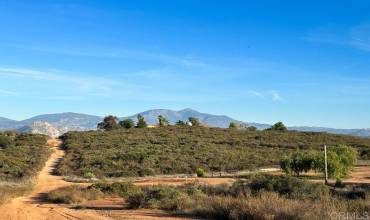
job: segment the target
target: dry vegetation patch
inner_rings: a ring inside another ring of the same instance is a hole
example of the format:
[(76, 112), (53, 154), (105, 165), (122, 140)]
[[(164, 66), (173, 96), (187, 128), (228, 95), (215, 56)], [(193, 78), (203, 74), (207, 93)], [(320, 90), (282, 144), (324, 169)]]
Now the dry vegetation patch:
[[(128, 208), (133, 209), (161, 209), (177, 215), (193, 216), (205, 218), (218, 219), (305, 219), (328, 219), (332, 213), (338, 213), (343, 212), (363, 214), (370, 211), (370, 205), (366, 199), (348, 197), (348, 194), (338, 194), (330, 188), (321, 184), (312, 183), (292, 177), (262, 176), (258, 175), (244, 181), (238, 181), (231, 185), (221, 185), (215, 186), (196, 184), (188, 184), (180, 186), (168, 186), (162, 185), (138, 187), (130, 183), (101, 183), (95, 184), (89, 187), (79, 188), (76, 194), (82, 198), (75, 199), (73, 203), (78, 205), (78, 201), (94, 200), (96, 193), (102, 198), (113, 198), (122, 197), (122, 209)], [(58, 192), (59, 197), (69, 197), (71, 193), (75, 192), (74, 187), (68, 187), (48, 193), (53, 196)], [(361, 189), (369, 196), (369, 191), (365, 189)], [(66, 200), (62, 199), (67, 203), (71, 203)]]
[(249, 131), (230, 129), (176, 126), (168, 126), (155, 128), (143, 128), (121, 129), (109, 131), (67, 132), (62, 138), (63, 145), (67, 152), (65, 158), (58, 168), (58, 172), (63, 175), (77, 176), (89, 178), (147, 176), (162, 174), (194, 173), (198, 167), (208, 173), (224, 171), (229, 172), (241, 170), (252, 170), (259, 167), (278, 165), (282, 156), (298, 149), (304, 152), (321, 150), (323, 143), (333, 146), (344, 144), (354, 147), (359, 151), (359, 156), (364, 159), (369, 158), (370, 139), (322, 133), (288, 131), (284, 132), (272, 131)]
[(47, 137), (43, 135), (33, 134), (24, 134), (13, 132), (0, 132), (0, 204), (14, 197), (23, 195), (31, 190), (33, 185), (33, 181), (32, 179), (44, 165), (51, 151), (46, 146)]

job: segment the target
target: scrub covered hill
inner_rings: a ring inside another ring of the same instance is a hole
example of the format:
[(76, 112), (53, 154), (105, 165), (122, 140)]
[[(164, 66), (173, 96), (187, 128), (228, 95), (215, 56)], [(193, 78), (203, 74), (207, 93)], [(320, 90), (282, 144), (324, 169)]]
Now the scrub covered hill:
[(49, 155), (50, 151), (46, 146), (47, 136), (36, 134), (23, 134), (12, 132), (0, 132), (0, 204), (1, 204), (11, 198), (22, 195), (31, 190), (33, 186), (33, 178), (44, 165)]
[(0, 132), (0, 181), (9, 180), (13, 181), (24, 180), (35, 175), (43, 166), (48, 157), (50, 152), (46, 145), (47, 138), (45, 135), (35, 134), (27, 134), (12, 132)]
[(66, 150), (66, 157), (58, 167), (58, 172), (63, 175), (90, 177), (116, 177), (141, 176), (161, 174), (193, 173), (198, 168), (202, 168), (208, 171), (231, 171), (249, 169), (265, 166), (278, 165), (280, 160), (284, 155), (299, 149), (306, 151), (322, 149), (323, 143), (332, 146), (344, 144), (354, 147), (358, 150), (360, 159), (370, 159), (370, 139), (350, 136), (310, 132), (300, 132), (288, 131), (284, 132), (272, 131), (248, 131), (216, 128), (177, 126), (165, 126), (167, 127), (121, 129), (110, 131), (69, 132), (62, 136), (63, 145)]

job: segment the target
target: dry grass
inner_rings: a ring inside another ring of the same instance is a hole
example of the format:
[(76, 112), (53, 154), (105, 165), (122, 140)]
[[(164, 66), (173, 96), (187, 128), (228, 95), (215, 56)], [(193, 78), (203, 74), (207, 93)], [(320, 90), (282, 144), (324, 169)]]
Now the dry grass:
[(0, 205), (8, 201), (13, 198), (24, 195), (32, 190), (33, 185), (31, 181), (26, 181), (24, 182), (19, 183), (1, 182), (0, 185)]
[(319, 185), (306, 182), (297, 182), (297, 180), (289, 178), (285, 179), (278, 178), (272, 182), (270, 179), (261, 180), (256, 178), (257, 183), (267, 183), (260, 186), (257, 190), (252, 187), (253, 184), (242, 184), (237, 182), (232, 186), (212, 186), (190, 185), (177, 187), (171, 186), (153, 186), (143, 187), (142, 190), (135, 195), (129, 197), (127, 201), (132, 208), (149, 208), (169, 210), (182, 215), (187, 215), (215, 219), (228, 219), (232, 220), (255, 219), (300, 219), (304, 220), (319, 219), (329, 219), (333, 213), (358, 213), (358, 215), (365, 214), (370, 212), (370, 203), (365, 199), (350, 199), (344, 195), (339, 195), (330, 193)]
[(104, 183), (97, 183), (87, 187), (79, 186), (70, 186), (57, 189), (47, 193), (46, 198), (47, 201), (55, 203), (74, 204), (79, 204), (83, 203), (87, 201), (94, 200), (107, 197), (128, 197), (133, 194), (137, 193), (140, 189), (139, 187), (135, 186), (131, 183), (127, 182), (117, 182), (112, 184)]
[(270, 192), (264, 192), (257, 196), (245, 195), (241, 195), (236, 197), (224, 196), (212, 196), (196, 201), (196, 203), (186, 211), (187, 213), (210, 218), (225, 219), (233, 219), (237, 220), (242, 219), (316, 219), (326, 219), (326, 212), (314, 213), (313, 210), (317, 210), (315, 204), (310, 201), (303, 201), (287, 199), (280, 196), (276, 193)]
[(103, 197), (105, 195), (100, 191), (95, 189), (83, 187), (81, 186), (70, 186), (66, 187), (60, 188), (50, 192), (46, 195), (46, 200), (55, 203), (74, 204), (78, 204), (89, 200), (93, 200), (98, 199)]
[[(127, 203), (128, 207), (134, 209), (141, 208), (158, 209), (165, 210), (178, 215), (193, 216), (214, 219), (246, 220), (251, 219), (284, 220), (297, 219), (304, 220), (329, 219), (334, 213), (356, 213), (360, 216), (370, 212), (370, 203), (365, 199), (350, 199), (344, 194), (338, 194), (321, 189), (325, 186), (286, 177), (286, 179), (271, 176), (268, 178), (256, 178), (250, 182), (236, 182), (232, 186), (224, 185), (215, 186), (195, 184), (189, 184), (181, 186), (166, 186), (162, 185), (137, 187), (130, 183), (98, 183), (88, 187), (78, 187), (74, 186), (58, 189), (48, 194), (48, 200), (54, 202), (72, 204), (81, 204), (89, 200), (94, 200), (99, 198), (116, 197), (123, 197)], [(265, 187), (253, 188), (256, 182)], [(368, 199), (369, 193), (364, 188), (366, 195)]]

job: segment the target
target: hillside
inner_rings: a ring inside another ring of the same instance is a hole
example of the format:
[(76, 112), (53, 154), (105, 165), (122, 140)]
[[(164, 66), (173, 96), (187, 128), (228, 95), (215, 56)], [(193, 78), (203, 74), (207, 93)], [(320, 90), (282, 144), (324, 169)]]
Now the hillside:
[(0, 117), (0, 130), (11, 129), (15, 128), (15, 126), (18, 122), (17, 121), (2, 117)]
[(49, 152), (45, 146), (46, 142), (46, 138), (44, 135), (32, 134), (22, 134), (11, 132), (0, 132), (0, 181), (6, 180), (10, 180), (17, 181), (24, 180), (36, 174), (37, 171), (42, 167), (48, 156)]
[(326, 132), (336, 134), (340, 134), (349, 135), (366, 137), (370, 137), (370, 129), (338, 129), (323, 127), (315, 127), (301, 126), (298, 126), (294, 127), (288, 127), (289, 130), (305, 131), (310, 132)]
[(278, 165), (281, 157), (299, 148), (304, 151), (315, 150), (322, 150), (323, 143), (333, 146), (345, 143), (358, 149), (360, 159), (370, 159), (370, 139), (349, 136), (320, 133), (304, 132), (245, 131), (216, 128), (169, 126), (152, 129), (122, 129), (106, 132), (100, 131), (78, 132), (69, 132), (62, 136), (63, 144), (67, 153), (65, 158), (58, 168), (58, 172), (64, 175), (108, 177), (142, 176), (160, 174), (193, 173), (197, 167), (201, 167), (208, 171), (228, 171), (248, 169), (253, 169), (257, 167)]
[(81, 114), (68, 112), (68, 113), (47, 114), (43, 115), (36, 116), (25, 120), (19, 121), (12, 120), (4, 118), (0, 118), (0, 130), (16, 130), (22, 132), (36, 133), (48, 135), (53, 137), (57, 137), (62, 134), (69, 131), (75, 131), (92, 130), (96, 129), (96, 125), (102, 120), (103, 117), (84, 114)]
[[(0, 130), (18, 130), (22, 131), (29, 130), (40, 130), (49, 131), (50, 126), (59, 133), (62, 134), (68, 131), (74, 131), (95, 130), (98, 123), (102, 121), (103, 117), (91, 115), (74, 113), (68, 112), (69, 113), (48, 114), (36, 116), (22, 121), (17, 121), (5, 118), (0, 118)], [(134, 115), (120, 118), (121, 119), (130, 118), (136, 121), (137, 115), (140, 114), (144, 117), (149, 124), (157, 124), (157, 119), (159, 115), (162, 115), (168, 119), (172, 124), (179, 120), (187, 121), (189, 117), (197, 117), (204, 124), (210, 127), (216, 127), (225, 128), (229, 126), (230, 122), (236, 122), (248, 126), (254, 126), (261, 130), (269, 127), (272, 125), (250, 122), (243, 122), (224, 115), (217, 115), (202, 113), (192, 109), (187, 108), (182, 110), (177, 111), (166, 109), (157, 109), (145, 111)], [(342, 134), (358, 136), (370, 137), (370, 129), (339, 129), (319, 127), (296, 126), (294, 127), (287, 127), (291, 130), (306, 131), (321, 132), (325, 132), (337, 134)], [(44, 128), (38, 127), (38, 129), (32, 129), (34, 122), (45, 122), (51, 125)], [(43, 133), (45, 134), (53, 136), (54, 131)]]
[(63, 128), (66, 130), (70, 130), (74, 129), (83, 130), (95, 129), (98, 122), (99, 123), (102, 119), (102, 117), (84, 114), (82, 114), (67, 112), (69, 113), (48, 114), (36, 116), (29, 119), (24, 120), (20, 122), (23, 126), (28, 125), (35, 121), (42, 121), (47, 122), (56, 127)]

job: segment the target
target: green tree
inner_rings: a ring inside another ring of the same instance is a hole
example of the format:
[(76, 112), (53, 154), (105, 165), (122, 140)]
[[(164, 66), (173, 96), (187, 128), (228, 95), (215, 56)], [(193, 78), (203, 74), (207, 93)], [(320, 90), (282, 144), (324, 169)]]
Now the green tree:
[(146, 128), (147, 126), (147, 124), (144, 118), (141, 114), (138, 114), (137, 118), (138, 120), (136, 127), (139, 128)]
[(287, 131), (287, 127), (281, 122), (278, 122), (272, 126), (266, 130), (282, 131)]
[(249, 131), (257, 131), (257, 128), (254, 126), (250, 126), (246, 128), (248, 132)]
[[(334, 147), (329, 147), (327, 151), (328, 173), (329, 178), (334, 178), (338, 180), (348, 176), (353, 169), (356, 163), (357, 157), (357, 151), (353, 148), (343, 145)], [(316, 170), (321, 172), (325, 172), (325, 167), (324, 152), (317, 154), (315, 159), (314, 164)]]
[(119, 122), (119, 125), (124, 128), (128, 129), (136, 127), (135, 126), (135, 122), (131, 119), (126, 119), (124, 120)]
[(120, 127), (117, 122), (118, 120), (119, 119), (115, 116), (109, 115), (104, 118), (103, 121), (98, 124), (97, 127), (99, 129), (108, 131), (120, 128)]
[(238, 123), (234, 122), (230, 122), (229, 127), (229, 129), (239, 129), (240, 127), (240, 125)]
[(164, 116), (160, 115), (158, 117), (158, 123), (160, 127), (167, 126), (169, 125), (169, 122)]
[(190, 122), (192, 126), (201, 126), (201, 124), (198, 118), (193, 117), (189, 117), (188, 121)]
[(280, 162), (280, 166), (283, 171), (287, 174), (294, 175), (298, 177), (302, 172), (307, 172), (313, 168), (314, 161), (314, 157), (312, 155), (302, 152), (296, 152), (292, 154), (283, 158)]
[(185, 126), (186, 124), (184, 121), (180, 120), (176, 122), (176, 125), (179, 126)]

